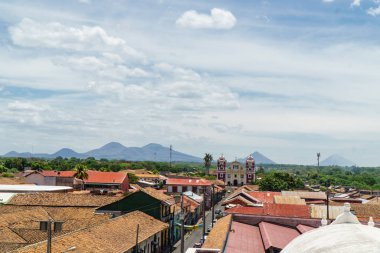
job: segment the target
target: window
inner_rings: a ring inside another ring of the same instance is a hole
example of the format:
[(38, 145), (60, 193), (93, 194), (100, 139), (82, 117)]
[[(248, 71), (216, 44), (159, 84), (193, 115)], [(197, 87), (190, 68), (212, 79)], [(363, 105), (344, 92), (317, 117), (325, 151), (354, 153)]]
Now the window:
[(234, 174), (234, 177), (237, 178), (237, 174)]
[(241, 178), (244, 178), (244, 175), (242, 173)]
[(252, 175), (250, 174), (246, 175), (249, 177), (247, 178), (252, 178)]
[(231, 178), (231, 175), (229, 174), (226, 176), (229, 178)]
[(239, 168), (239, 166), (237, 165), (233, 165), (233, 169), (236, 170), (240, 169)]

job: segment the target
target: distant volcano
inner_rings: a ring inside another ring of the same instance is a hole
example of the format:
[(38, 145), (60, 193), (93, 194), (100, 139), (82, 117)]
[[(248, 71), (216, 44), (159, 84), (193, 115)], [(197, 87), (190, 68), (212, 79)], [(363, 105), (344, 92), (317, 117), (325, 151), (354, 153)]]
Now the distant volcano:
[(332, 166), (349, 167), (357, 165), (353, 162), (339, 155), (335, 154), (330, 156), (324, 160), (320, 162), (320, 166)]

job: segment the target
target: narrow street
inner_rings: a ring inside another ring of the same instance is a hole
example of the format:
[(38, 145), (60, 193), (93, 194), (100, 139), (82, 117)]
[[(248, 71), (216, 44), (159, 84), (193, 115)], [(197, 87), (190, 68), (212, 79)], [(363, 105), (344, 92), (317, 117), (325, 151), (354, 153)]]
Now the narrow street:
[[(203, 228), (201, 227), (197, 229), (189, 232), (185, 234), (185, 240), (184, 245), (185, 243), (184, 249), (184, 253), (189, 248), (193, 248), (194, 244), (200, 242), (203, 232)], [(207, 234), (207, 229), (208, 227), (211, 223), (212, 216), (211, 211), (206, 212), (206, 232)], [(177, 247), (171, 252), (175, 253), (181, 253), (181, 249), (180, 242), (176, 244)], [(222, 210), (221, 204), (225, 198), (222, 199), (222, 200), (215, 205), (215, 210), (219, 209)], [(226, 193), (227, 197), (228, 193)]]

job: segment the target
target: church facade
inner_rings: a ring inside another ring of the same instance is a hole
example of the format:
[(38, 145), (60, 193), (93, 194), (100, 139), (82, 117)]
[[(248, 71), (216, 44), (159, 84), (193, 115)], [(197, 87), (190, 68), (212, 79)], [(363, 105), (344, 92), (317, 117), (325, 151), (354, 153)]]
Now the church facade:
[(251, 184), (255, 182), (255, 161), (252, 155), (248, 156), (244, 165), (237, 161), (234, 161), (229, 164), (223, 155), (217, 160), (217, 179), (224, 181), (226, 185), (236, 186), (240, 186), (246, 184)]

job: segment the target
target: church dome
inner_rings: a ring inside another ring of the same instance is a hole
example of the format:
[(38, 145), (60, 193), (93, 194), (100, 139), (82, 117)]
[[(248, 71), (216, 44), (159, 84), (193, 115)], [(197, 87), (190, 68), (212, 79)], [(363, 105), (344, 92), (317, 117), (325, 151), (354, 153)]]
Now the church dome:
[(360, 253), (378, 253), (380, 249), (380, 229), (373, 226), (373, 222), (370, 221), (368, 225), (363, 225), (359, 223), (355, 215), (349, 212), (349, 204), (345, 202), (345, 212), (338, 216), (336, 220), (330, 225), (323, 226), (317, 229), (312, 230), (299, 236), (289, 243), (280, 253), (319, 253), (321, 252), (328, 253), (332, 252), (337, 253), (347, 253), (351, 252)]

